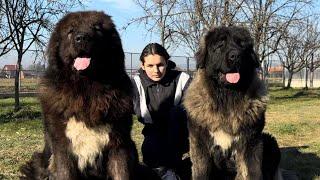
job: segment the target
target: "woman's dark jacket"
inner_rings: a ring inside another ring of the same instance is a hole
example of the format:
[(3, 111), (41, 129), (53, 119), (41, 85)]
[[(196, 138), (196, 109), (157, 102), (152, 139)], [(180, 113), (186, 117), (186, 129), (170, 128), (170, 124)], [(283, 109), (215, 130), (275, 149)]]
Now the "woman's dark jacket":
[(183, 153), (188, 152), (188, 146), (187, 123), (186, 113), (181, 103), (182, 98), (181, 96), (179, 103), (175, 98), (178, 88), (182, 88), (178, 84), (180, 78), (183, 76), (185, 85), (183, 87), (181, 91), (183, 97), (183, 93), (190, 83), (191, 79), (185, 73), (182, 75), (181, 71), (171, 69), (167, 69), (165, 76), (158, 82), (152, 81), (141, 68), (138, 75), (145, 94), (145, 103), (152, 120), (152, 122), (146, 120), (141, 113), (140, 96), (137, 83), (133, 79), (134, 95), (134, 109), (139, 121), (145, 125), (142, 131), (144, 138), (142, 148), (143, 160), (145, 164), (151, 167), (162, 167), (160, 166), (174, 168), (181, 159)]

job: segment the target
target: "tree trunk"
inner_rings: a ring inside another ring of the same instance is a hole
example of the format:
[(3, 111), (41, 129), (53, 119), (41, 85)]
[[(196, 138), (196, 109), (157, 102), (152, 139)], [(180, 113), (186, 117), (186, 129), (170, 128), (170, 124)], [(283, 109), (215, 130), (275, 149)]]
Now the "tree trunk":
[(290, 88), (291, 86), (291, 84), (293, 76), (293, 72), (290, 72), (289, 70), (289, 74), (287, 86), (286, 88)]
[(314, 71), (310, 71), (310, 88), (313, 88), (313, 83), (314, 75)]
[(263, 80), (265, 83), (267, 87), (268, 85), (268, 76), (269, 78), (268, 66), (265, 62), (266, 61), (262, 61), (264, 62), (262, 68), (263, 68)]
[(315, 69), (314, 66), (314, 55), (312, 52), (310, 67), (310, 88), (313, 88), (313, 84), (314, 74)]
[(305, 88), (307, 91), (308, 87), (308, 68), (306, 64), (305, 75)]
[(284, 89), (285, 85), (285, 78), (286, 80), (285, 75), (285, 69), (283, 65), (282, 79), (282, 86)]
[(19, 93), (20, 87), (20, 75), (21, 65), (22, 57), (22, 53), (18, 53), (18, 58), (16, 71), (15, 78), (15, 106), (14, 110), (17, 111), (20, 109)]

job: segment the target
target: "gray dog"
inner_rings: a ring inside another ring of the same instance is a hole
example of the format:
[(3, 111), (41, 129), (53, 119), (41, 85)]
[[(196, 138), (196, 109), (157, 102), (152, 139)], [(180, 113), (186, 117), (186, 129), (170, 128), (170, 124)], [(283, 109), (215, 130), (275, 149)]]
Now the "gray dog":
[(280, 159), (280, 152), (276, 140), (269, 134), (262, 133), (265, 123), (265, 114), (267, 102), (266, 91), (264, 85), (257, 76), (256, 69), (260, 67), (260, 64), (256, 54), (253, 49), (253, 40), (246, 29), (239, 27), (218, 27), (208, 32), (205, 37), (196, 56), (197, 62), (197, 73), (186, 94), (184, 101), (190, 120), (189, 124), (190, 142), (190, 154), (192, 162), (192, 175), (194, 180), (219, 179), (236, 179), (247, 180), (272, 179), (279, 178), (278, 173), (278, 167)]

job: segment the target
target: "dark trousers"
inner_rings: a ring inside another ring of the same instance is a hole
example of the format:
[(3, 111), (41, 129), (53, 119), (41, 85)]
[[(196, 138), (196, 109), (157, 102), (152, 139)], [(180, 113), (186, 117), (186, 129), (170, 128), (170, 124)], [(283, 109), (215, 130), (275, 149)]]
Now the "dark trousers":
[[(172, 169), (178, 172), (180, 168), (186, 164), (182, 159), (182, 155), (190, 150), (189, 149), (188, 133), (187, 124), (187, 118), (186, 113), (183, 108), (179, 106), (171, 109), (170, 113), (170, 117), (167, 123), (167, 130), (163, 133), (157, 133), (157, 127), (150, 125), (149, 127), (145, 126), (144, 132), (144, 140), (142, 145), (142, 149), (143, 161), (146, 165), (152, 168), (165, 167)], [(191, 171), (191, 164), (190, 166), (190, 173)]]
[(153, 169), (159, 177), (163, 180), (191, 180), (191, 162), (190, 158), (188, 158), (181, 161), (180, 162), (178, 167), (176, 168), (178, 169), (169, 169), (164, 167), (156, 168)]

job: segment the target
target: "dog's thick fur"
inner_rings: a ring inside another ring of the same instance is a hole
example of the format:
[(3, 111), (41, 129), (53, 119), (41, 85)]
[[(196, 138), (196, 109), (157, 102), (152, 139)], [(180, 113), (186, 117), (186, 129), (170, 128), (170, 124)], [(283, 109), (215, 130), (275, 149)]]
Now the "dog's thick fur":
[[(249, 33), (246, 29), (239, 27), (218, 27), (208, 32), (204, 38), (196, 55), (197, 65), (197, 71), (194, 79), (187, 90), (184, 100), (184, 104), (189, 116), (190, 155), (192, 162), (192, 172), (193, 180), (203, 180), (216, 178), (221, 179), (257, 180), (262, 179), (274, 179), (276, 176), (280, 159), (280, 152), (277, 143), (273, 137), (267, 134), (262, 133), (265, 123), (265, 114), (267, 102), (266, 90), (263, 84), (257, 75), (256, 70), (259, 66), (259, 61), (253, 49), (253, 41)], [(240, 73), (240, 80), (236, 83), (231, 83), (226, 80), (226, 73)]]
[[(119, 35), (110, 17), (102, 12), (88, 11), (90, 12), (75, 12), (67, 15), (59, 21), (51, 36), (48, 48), (49, 65), (41, 84), (40, 91), (40, 100), (44, 117), (45, 147), (43, 153), (35, 153), (30, 161), (20, 169), (23, 175), (22, 179), (55, 179), (60, 180), (83, 179), (110, 179), (115, 180), (136, 179), (133, 172), (138, 161), (135, 145), (131, 138), (130, 134), (132, 123), (132, 115), (131, 82), (124, 69), (124, 54)], [(77, 71), (73, 66), (76, 57), (92, 57), (88, 69)]]

